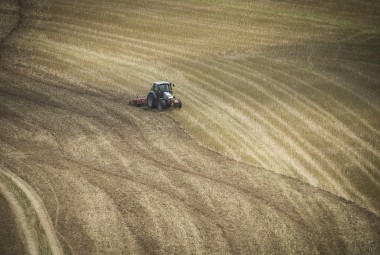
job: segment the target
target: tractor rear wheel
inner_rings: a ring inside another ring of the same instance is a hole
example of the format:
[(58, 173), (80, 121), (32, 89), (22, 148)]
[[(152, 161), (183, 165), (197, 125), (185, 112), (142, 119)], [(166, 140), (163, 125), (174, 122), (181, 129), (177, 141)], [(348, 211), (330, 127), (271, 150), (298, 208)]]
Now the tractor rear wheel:
[(155, 96), (151, 93), (149, 94), (148, 95), (147, 101), (148, 107), (148, 108), (153, 109), (155, 106)]

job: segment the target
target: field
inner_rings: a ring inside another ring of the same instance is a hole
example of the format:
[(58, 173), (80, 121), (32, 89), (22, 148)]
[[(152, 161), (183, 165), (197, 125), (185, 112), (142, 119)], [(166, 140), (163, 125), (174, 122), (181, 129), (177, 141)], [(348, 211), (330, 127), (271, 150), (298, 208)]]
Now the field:
[[(380, 254), (380, 4), (376, 1), (326, 1), (316, 0), (260, 1), (230, 0), (147, 1), (123, 1), (3, 0), (0, 7), (0, 217), (0, 254), (13, 254), (26, 251), (32, 254), (348, 254)], [(134, 94), (146, 95), (152, 82), (166, 79), (176, 84), (174, 93), (185, 103), (183, 109), (161, 112), (127, 106)]]

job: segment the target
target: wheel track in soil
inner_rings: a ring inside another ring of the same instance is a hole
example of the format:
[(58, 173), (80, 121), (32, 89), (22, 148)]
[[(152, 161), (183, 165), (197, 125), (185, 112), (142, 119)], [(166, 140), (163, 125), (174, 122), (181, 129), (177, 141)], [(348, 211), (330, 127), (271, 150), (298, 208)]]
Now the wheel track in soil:
[(51, 250), (52, 254), (64, 254), (59, 241), (56, 235), (56, 231), (53, 224), (41, 199), (30, 186), (14, 174), (3, 169), (0, 169), (1, 173), (5, 176), (10, 179), (13, 184), (20, 189), (30, 203), (37, 216), (37, 218), (43, 229), (43, 233), (35, 233), (36, 229), (31, 229), (29, 225), (32, 222), (24, 215), (32, 213), (29, 211), (24, 211), (25, 209), (16, 203), (25, 203), (25, 201), (20, 201), (13, 196), (11, 189), (7, 189), (2, 183), (1, 191), (14, 209), (15, 217), (18, 225), (22, 226), (20, 230), (23, 233), (26, 240), (26, 247), (31, 254), (37, 254), (41, 251), (41, 247), (39, 247), (39, 239), (46, 238), (49, 245), (48, 246)]

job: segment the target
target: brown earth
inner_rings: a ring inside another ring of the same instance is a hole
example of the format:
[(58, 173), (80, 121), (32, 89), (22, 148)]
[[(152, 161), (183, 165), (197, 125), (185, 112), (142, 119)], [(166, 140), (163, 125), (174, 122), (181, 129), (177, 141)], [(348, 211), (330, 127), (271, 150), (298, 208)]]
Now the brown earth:
[(23, 245), (17, 229), (13, 214), (10, 208), (6, 199), (0, 194), (0, 238), (1, 242), (0, 243), (0, 254), (7, 255), (16, 254), (20, 254), (24, 253)]
[[(169, 114), (138, 108), (128, 107), (126, 99), (132, 97), (129, 91), (114, 87), (93, 87), (54, 73), (44, 73), (36, 68), (26, 66), (22, 63), (34, 54), (26, 55), (24, 50), (13, 45), (23, 45), (28, 52), (28, 45), (33, 43), (27, 33), (37, 28), (45, 18), (35, 14), (37, 8), (47, 8), (43, 1), (36, 5), (20, 1), (24, 13), (17, 25), (1, 44), (0, 75), (0, 174), (11, 172), (29, 184), (43, 202), (64, 252), (68, 254), (344, 254), (380, 254), (380, 219), (374, 214), (349, 201), (298, 180), (257, 167), (230, 159), (199, 145)], [(20, 247), (8, 241), (7, 233), (1, 232), (0, 242), (15, 253), (21, 253)], [(9, 214), (8, 207), (1, 206), (1, 214)], [(13, 224), (11, 218), (7, 223), (11, 230)]]

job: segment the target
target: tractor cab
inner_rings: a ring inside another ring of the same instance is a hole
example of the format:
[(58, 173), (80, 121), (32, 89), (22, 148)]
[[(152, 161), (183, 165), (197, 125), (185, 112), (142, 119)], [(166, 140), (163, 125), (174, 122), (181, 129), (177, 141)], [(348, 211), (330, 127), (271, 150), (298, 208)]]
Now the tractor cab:
[(151, 91), (154, 91), (157, 95), (162, 96), (164, 92), (166, 92), (172, 94), (172, 84), (165, 81), (161, 82), (154, 82), (152, 86)]

